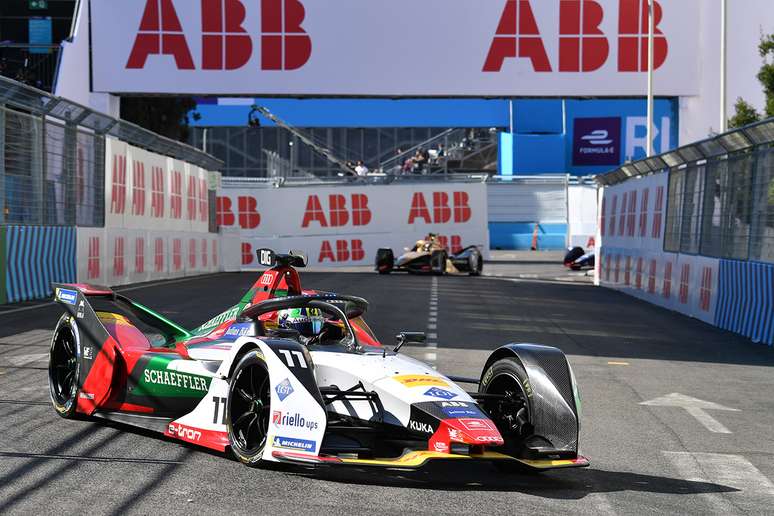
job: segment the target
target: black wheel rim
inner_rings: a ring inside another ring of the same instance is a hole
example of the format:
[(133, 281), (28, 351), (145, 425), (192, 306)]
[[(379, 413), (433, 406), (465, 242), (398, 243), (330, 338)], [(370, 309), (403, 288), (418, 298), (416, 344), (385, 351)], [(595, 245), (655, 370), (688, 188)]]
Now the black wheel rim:
[(270, 419), (270, 396), (269, 375), (265, 368), (257, 364), (253, 364), (240, 369), (237, 373), (233, 381), (230, 399), (231, 407), (229, 414), (229, 421), (234, 443), (241, 453), (248, 455), (253, 455), (259, 452), (265, 447)]
[(51, 355), (49, 366), (49, 378), (53, 396), (55, 401), (59, 405), (64, 406), (73, 401), (76, 388), (77, 364), (76, 342), (72, 330), (67, 327), (63, 327), (57, 333), (52, 346)]
[(506, 446), (514, 444), (531, 433), (532, 428), (530, 423), (529, 404), (522, 384), (516, 376), (510, 373), (500, 373), (490, 380), (486, 390), (486, 394), (500, 394), (505, 397), (501, 399), (489, 399), (484, 403), (484, 407), (505, 440)]

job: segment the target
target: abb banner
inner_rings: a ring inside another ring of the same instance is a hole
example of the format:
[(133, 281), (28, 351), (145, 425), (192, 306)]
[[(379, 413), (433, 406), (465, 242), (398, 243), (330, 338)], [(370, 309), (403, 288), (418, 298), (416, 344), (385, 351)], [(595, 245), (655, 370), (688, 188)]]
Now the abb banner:
[(220, 270), (220, 243), (218, 234), (138, 229), (77, 228), (77, 277), (79, 282), (112, 286), (215, 272)]
[(695, 317), (713, 325), (718, 294), (719, 259), (700, 256), (663, 252), (664, 233), (666, 226), (666, 197), (668, 186), (668, 173), (662, 173), (627, 181), (601, 190), (599, 228), (597, 240), (601, 243), (596, 262), (596, 277), (599, 285), (622, 291), (650, 302)]
[[(117, 93), (229, 94), (264, 95), (485, 96), (643, 95), (643, 74), (647, 66), (648, 0), (431, 0), (415, 1), (339, 0), (335, 2), (299, 0), (91, 0), (93, 90)], [(656, 0), (655, 5), (654, 67), (660, 95), (682, 96), (698, 94), (699, 27), (705, 2), (697, 0)], [(411, 30), (407, 20), (422, 20), (421, 30)], [(358, 80), (351, 80), (351, 70), (358, 70)]]
[(487, 225), (486, 185), (458, 183), (437, 185), (389, 185), (354, 187), (283, 188), (279, 189), (232, 187), (224, 186), (217, 199), (217, 218), (223, 238), (223, 265), (228, 271), (257, 268), (255, 249), (266, 247), (281, 251), (297, 249), (306, 252), (311, 266), (344, 266), (373, 264), (378, 247), (391, 247), (398, 256), (404, 248), (431, 232), (439, 234), (442, 243), (452, 252), (469, 245), (480, 245), (486, 257), (489, 249)]

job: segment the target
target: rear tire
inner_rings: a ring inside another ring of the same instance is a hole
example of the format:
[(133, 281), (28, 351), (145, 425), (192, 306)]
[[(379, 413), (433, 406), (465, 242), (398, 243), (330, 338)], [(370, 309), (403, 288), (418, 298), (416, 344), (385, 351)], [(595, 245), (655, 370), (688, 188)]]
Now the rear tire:
[(483, 259), (480, 254), (476, 256), (476, 261), (474, 265), (469, 273), (470, 276), (480, 276), (483, 270)]
[(376, 269), (379, 274), (389, 274), (394, 267), (394, 255), (391, 249), (387, 248), (378, 249), (375, 262)]
[(48, 372), (50, 397), (56, 412), (65, 419), (73, 419), (77, 418), (76, 410), (80, 376), (80, 348), (78, 340), (78, 327), (70, 315), (63, 315), (58, 322), (52, 338), (50, 347)]
[(268, 440), (268, 434), (271, 412), (270, 382), (268, 368), (261, 352), (253, 349), (241, 358), (235, 369), (230, 382), (227, 406), (227, 425), (229, 442), (232, 453), (239, 461), (253, 467), (259, 465)]
[[(479, 387), (479, 392), (490, 394), (506, 394), (506, 401), (494, 400), (485, 400), (482, 405), (486, 412), (492, 419), (505, 442), (501, 449), (503, 453), (513, 456), (518, 456), (519, 449), (524, 439), (532, 434), (533, 428), (530, 422), (530, 405), (529, 396), (531, 388), (526, 371), (519, 361), (514, 357), (507, 357), (494, 362), (485, 372)], [(517, 462), (503, 461), (494, 463), (499, 470), (508, 473), (522, 473), (535, 470)]]

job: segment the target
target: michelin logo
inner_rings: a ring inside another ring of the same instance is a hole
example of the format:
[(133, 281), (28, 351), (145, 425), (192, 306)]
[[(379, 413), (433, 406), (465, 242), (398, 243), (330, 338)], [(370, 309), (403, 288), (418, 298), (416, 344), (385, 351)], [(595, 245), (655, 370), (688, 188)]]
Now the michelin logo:
[(314, 441), (302, 439), (276, 436), (273, 441), (273, 447), (277, 448), (294, 450), (306, 452), (316, 452), (316, 442)]

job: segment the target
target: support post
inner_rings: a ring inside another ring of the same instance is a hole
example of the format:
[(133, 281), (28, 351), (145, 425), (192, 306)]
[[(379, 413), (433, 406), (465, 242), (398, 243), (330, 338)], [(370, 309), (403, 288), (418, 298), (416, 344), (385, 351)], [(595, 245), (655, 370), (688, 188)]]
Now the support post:
[(653, 156), (653, 138), (654, 134), (653, 129), (654, 116), (653, 77), (653, 69), (654, 61), (653, 57), (654, 45), (654, 9), (653, 0), (648, 0), (648, 39), (647, 80), (647, 157)]

